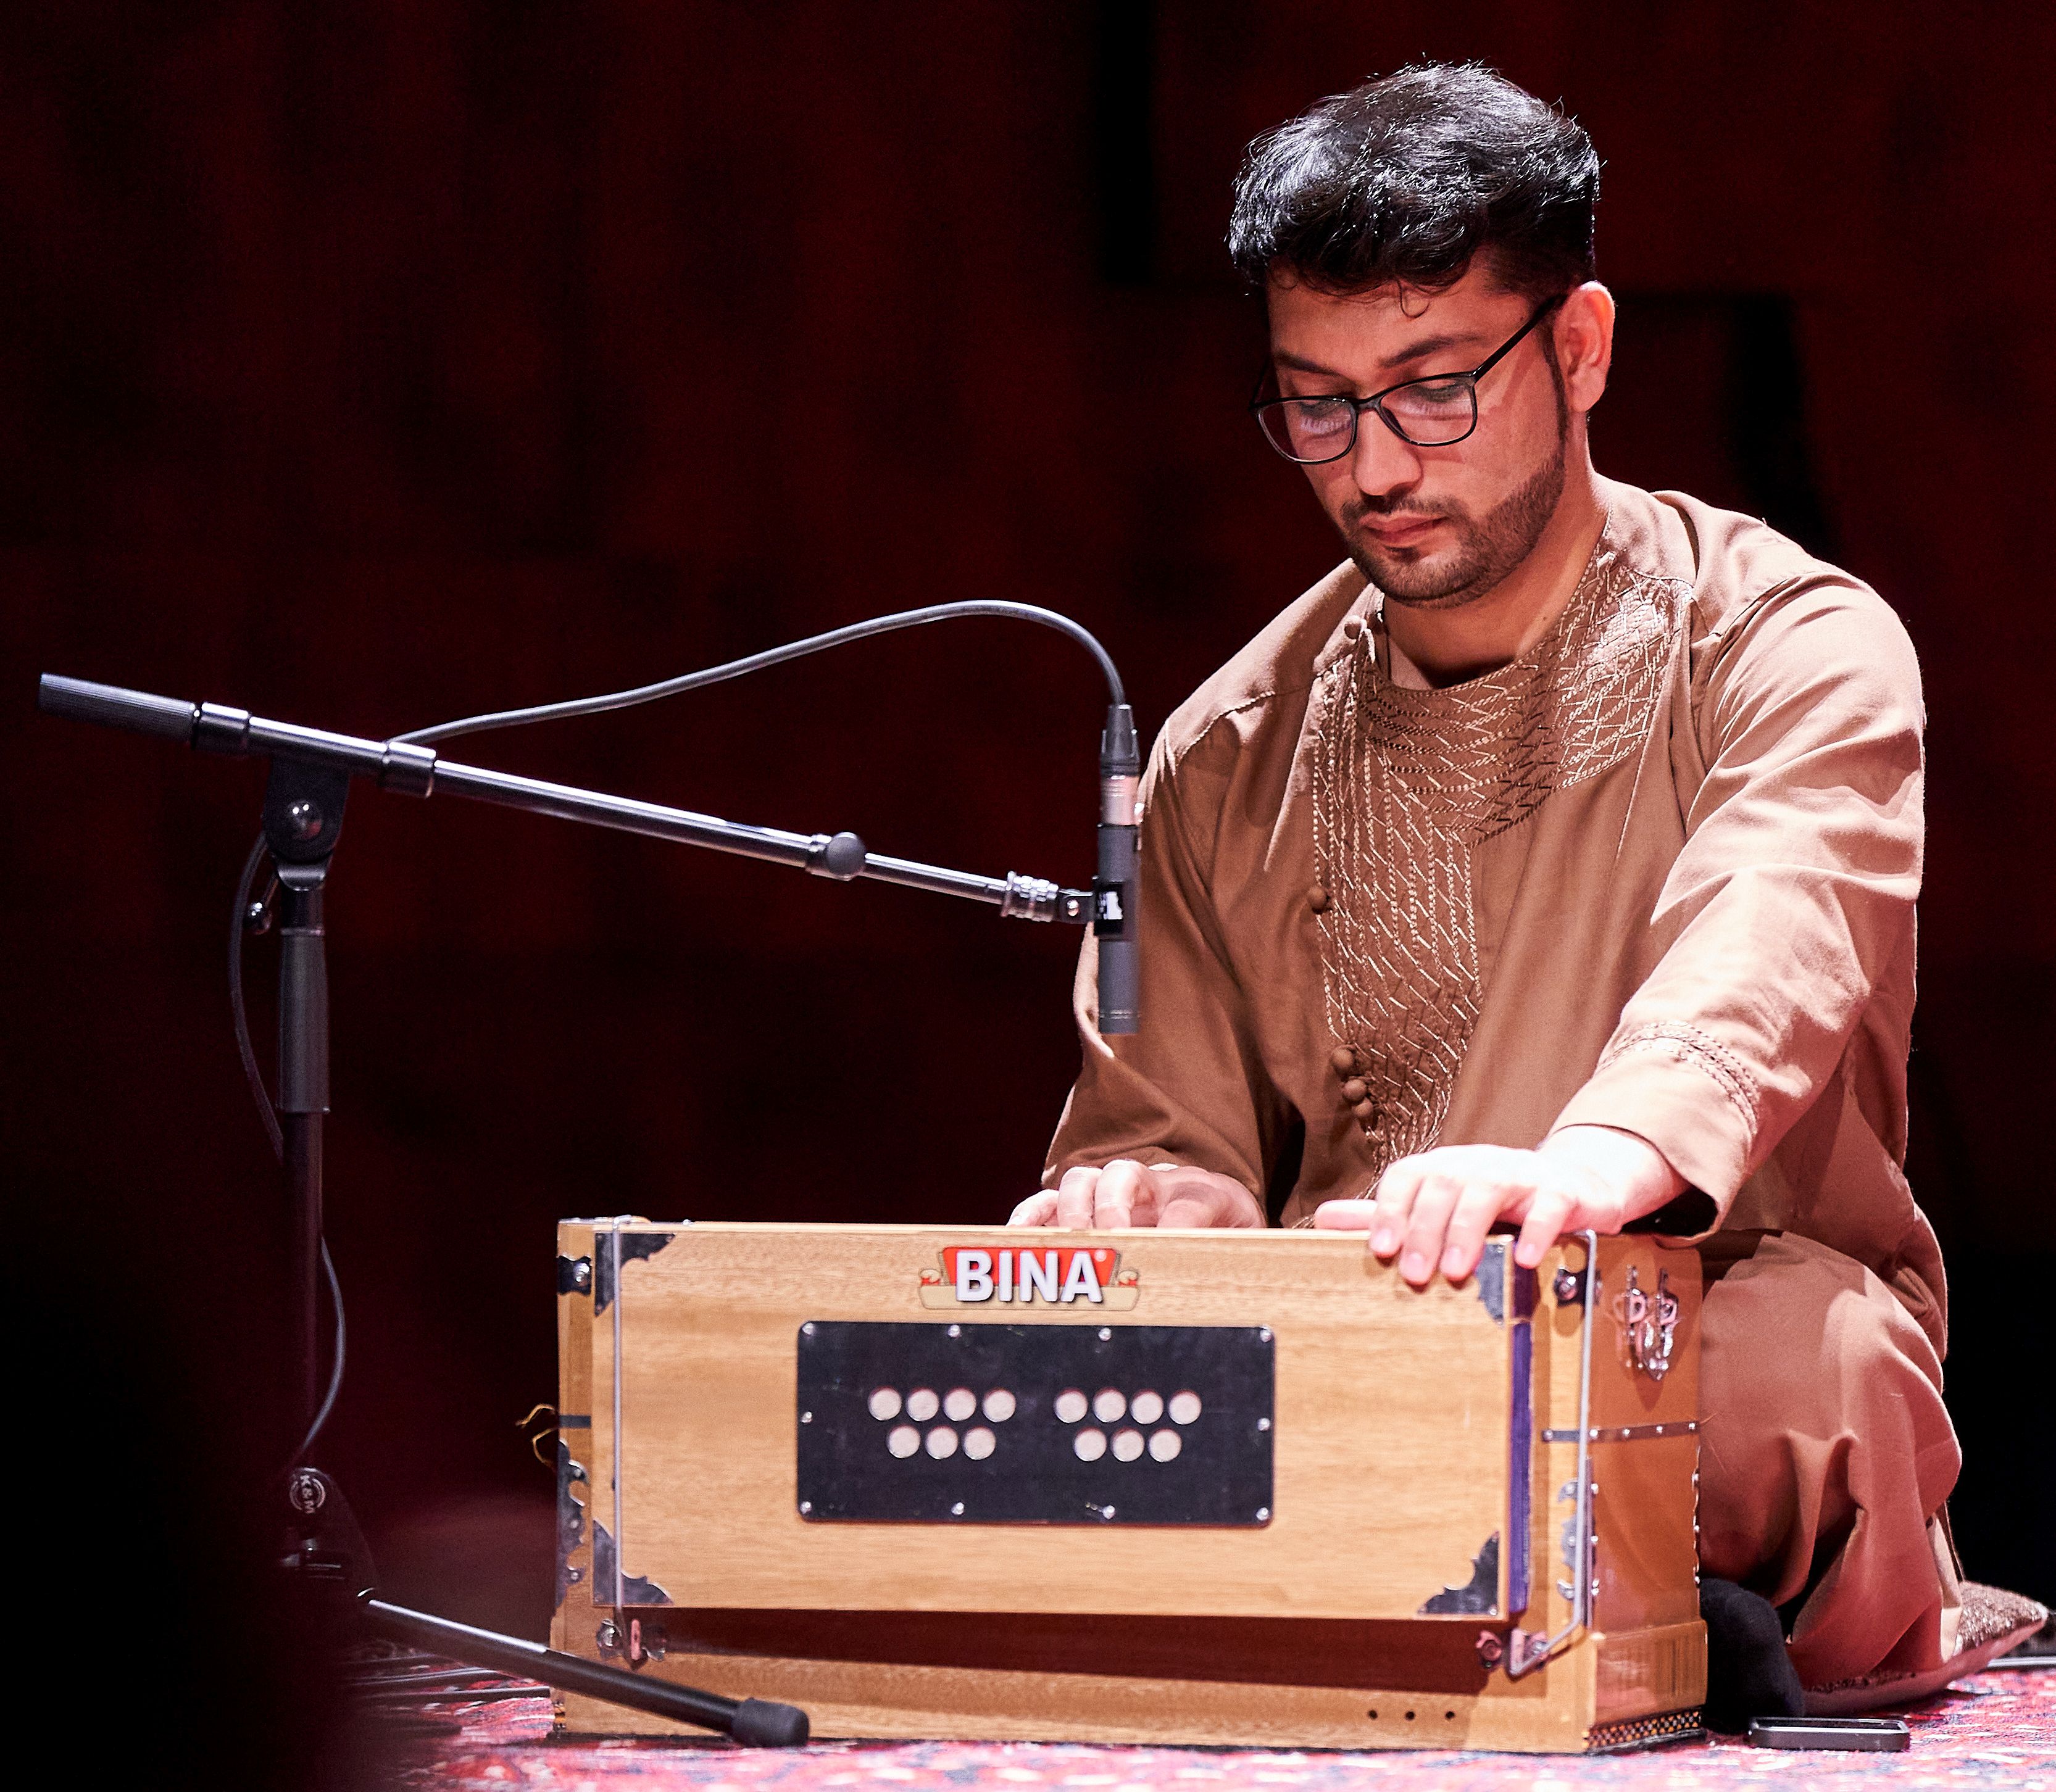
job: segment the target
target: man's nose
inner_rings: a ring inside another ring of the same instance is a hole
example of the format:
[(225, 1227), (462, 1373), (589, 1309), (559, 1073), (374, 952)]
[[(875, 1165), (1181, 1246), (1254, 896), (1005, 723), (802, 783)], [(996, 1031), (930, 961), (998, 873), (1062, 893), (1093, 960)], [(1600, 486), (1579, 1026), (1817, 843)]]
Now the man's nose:
[(1351, 475), (1358, 488), (1369, 497), (1382, 498), (1407, 489), (1418, 481), (1421, 463), (1417, 452), (1401, 439), (1384, 421), (1376, 411), (1367, 409), (1359, 413), (1356, 442), (1350, 457)]

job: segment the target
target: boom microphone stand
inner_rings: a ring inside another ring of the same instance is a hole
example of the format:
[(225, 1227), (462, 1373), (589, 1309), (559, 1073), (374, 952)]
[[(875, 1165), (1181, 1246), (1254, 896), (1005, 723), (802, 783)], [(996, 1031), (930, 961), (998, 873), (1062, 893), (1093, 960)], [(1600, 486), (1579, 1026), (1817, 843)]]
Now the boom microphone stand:
[[(417, 740), (371, 740), (256, 717), (244, 711), (44, 674), (38, 707), (54, 715), (184, 741), (199, 750), (271, 760), (263, 810), (263, 837), (277, 870), (280, 944), (278, 1114), (291, 1217), (296, 1394), (302, 1414), (314, 1420), (321, 1399), (317, 1313), (323, 1253), (323, 1124), (330, 1107), (328, 1007), (323, 894), (354, 776), (411, 795), (455, 795), (766, 860), (844, 882), (863, 877), (996, 905), (1002, 917), (1094, 925), (1116, 973), (1107, 1030), (1133, 1030), (1135, 740), (1132, 718), (1117, 688), (1102, 747), (1100, 874), (1089, 890), (1013, 874), (998, 880), (870, 853), (855, 834), (802, 835), (446, 761)], [(299, 1463), (284, 1478), (289, 1543), (283, 1562), (299, 1584), (330, 1608), (346, 1603), (374, 1633), (768, 1747), (803, 1743), (809, 1733), (806, 1713), (789, 1705), (749, 1698), (739, 1701), (637, 1675), (380, 1600), (370, 1553), (341, 1489), (325, 1471)]]

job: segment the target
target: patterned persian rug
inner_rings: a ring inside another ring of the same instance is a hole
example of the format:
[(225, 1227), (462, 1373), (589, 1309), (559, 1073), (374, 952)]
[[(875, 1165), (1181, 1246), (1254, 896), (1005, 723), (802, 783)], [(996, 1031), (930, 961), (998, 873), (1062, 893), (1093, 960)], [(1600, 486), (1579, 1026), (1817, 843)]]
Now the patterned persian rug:
[(1902, 1792), (1958, 1792), (1989, 1786), (2013, 1792), (2056, 1792), (2056, 1670), (2007, 1669), (1970, 1677), (1949, 1692), (1902, 1712), (1912, 1732), (1910, 1751), (1892, 1755), (1772, 1751), (1727, 1742), (1686, 1743), (1640, 1754), (1586, 1758), (1423, 1751), (1263, 1751), (1025, 1744), (825, 1743), (797, 1751), (749, 1751), (713, 1739), (552, 1740), (549, 1706), (543, 1696), (432, 1706), (425, 1714), (462, 1723), (461, 1735), (405, 1743), (393, 1763), (397, 1783), (425, 1792), (513, 1792), (533, 1786), (572, 1792), (650, 1792), (674, 1787), (702, 1792), (952, 1792), (967, 1786), (1013, 1792), (1343, 1792), (1388, 1786), (1410, 1792), (1565, 1792), (1584, 1787), (1644, 1788), (1686, 1792), (1759, 1782), (1781, 1792), (1854, 1792), (1873, 1786)]

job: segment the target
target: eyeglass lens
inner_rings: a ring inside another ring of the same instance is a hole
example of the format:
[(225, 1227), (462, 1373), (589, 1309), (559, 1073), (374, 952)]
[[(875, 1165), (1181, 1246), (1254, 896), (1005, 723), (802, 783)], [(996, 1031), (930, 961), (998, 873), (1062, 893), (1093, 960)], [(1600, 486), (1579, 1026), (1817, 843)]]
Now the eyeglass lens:
[[(1475, 386), (1469, 378), (1421, 381), (1395, 389), (1382, 396), (1380, 406), (1405, 439), (1418, 446), (1449, 445), (1465, 438), (1476, 427)], [(1349, 452), (1358, 424), (1358, 406), (1350, 399), (1335, 397), (1277, 401), (1262, 407), (1260, 416), (1267, 436), (1278, 451), (1296, 460), (1322, 463)]]

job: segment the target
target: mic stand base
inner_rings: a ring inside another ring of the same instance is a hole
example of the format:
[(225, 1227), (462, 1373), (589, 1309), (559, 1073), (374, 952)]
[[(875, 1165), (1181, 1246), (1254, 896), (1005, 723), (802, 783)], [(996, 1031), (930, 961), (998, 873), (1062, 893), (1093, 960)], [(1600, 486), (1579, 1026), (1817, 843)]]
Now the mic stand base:
[[(330, 1107), (330, 1018), (326, 954), (325, 883), (344, 815), (350, 776), (335, 767), (275, 756), (263, 802), (263, 827), (279, 882), (279, 1044), (277, 1106), (291, 1227), (295, 1396), (307, 1429), (299, 1451), (310, 1448), (327, 1410), (318, 1397), (318, 1308), (324, 1210), (322, 1131)], [(289, 1470), (283, 1481), (288, 1528), (282, 1564), (307, 1595), (308, 1615), (334, 1644), (363, 1631), (421, 1646), (501, 1673), (522, 1676), (764, 1746), (804, 1743), (809, 1731), (805, 1713), (789, 1706), (752, 1699), (736, 1701), (560, 1653), (522, 1639), (476, 1628), (378, 1599), (370, 1553), (347, 1502), (332, 1478), (305, 1465)]]
[(337, 1644), (368, 1633), (513, 1677), (522, 1677), (731, 1737), (747, 1747), (795, 1747), (807, 1743), (810, 1729), (805, 1711), (785, 1703), (750, 1699), (738, 1700), (583, 1660), (521, 1638), (495, 1632), (394, 1604), (378, 1597), (369, 1551), (347, 1502), (333, 1478), (320, 1470), (301, 1466), (287, 1476), (285, 1502), (291, 1515), (282, 1565), (304, 1592), (321, 1628)]

